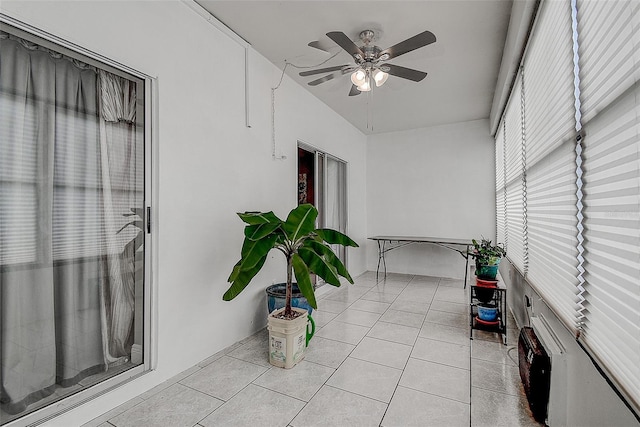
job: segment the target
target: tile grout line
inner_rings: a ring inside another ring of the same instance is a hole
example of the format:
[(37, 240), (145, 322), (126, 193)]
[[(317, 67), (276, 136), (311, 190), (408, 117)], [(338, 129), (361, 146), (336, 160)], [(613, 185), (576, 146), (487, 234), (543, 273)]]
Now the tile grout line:
[[(455, 343), (431, 338), (421, 337), (420, 333), (426, 324), (432, 324), (436, 327), (453, 327), (464, 331), (466, 328), (457, 328), (455, 325), (435, 323), (427, 319), (428, 314), (433, 310), (435, 312), (455, 315), (459, 313), (441, 310), (431, 307), (435, 301), (441, 301), (447, 303), (465, 305), (459, 302), (440, 300), (436, 300), (435, 296), (440, 289), (447, 288), (451, 288), (455, 289), (455, 287), (441, 285), (442, 278), (439, 278), (433, 297), (428, 303), (419, 301), (417, 302), (428, 307), (425, 314), (401, 310), (391, 307), (406, 290), (413, 281), (418, 276), (412, 275), (401, 289), (399, 294), (395, 295), (392, 302), (364, 299), (368, 293), (373, 292), (383, 293), (385, 291), (377, 291), (375, 288), (385, 281), (382, 281), (377, 283), (353, 301), (343, 301), (326, 299), (327, 302), (332, 301), (347, 304), (346, 308), (339, 313), (325, 312), (335, 316), (323, 326), (323, 327), (335, 320), (335, 318), (350, 310), (379, 315), (379, 316), (372, 326), (361, 325), (353, 323), (335, 321), (340, 323), (367, 328), (367, 333), (355, 342), (347, 342), (325, 337), (319, 338), (337, 343), (353, 346), (340, 363), (336, 367), (324, 365), (320, 363), (306, 360), (305, 362), (326, 368), (334, 369), (333, 371), (306, 401), (297, 397), (291, 396), (278, 390), (273, 390), (267, 386), (256, 384), (254, 383), (273, 369), (278, 369), (280, 368), (269, 367), (235, 356), (229, 354), (238, 349), (251, 342), (251, 339), (264, 332), (261, 330), (194, 365), (199, 368), (183, 378), (174, 382), (158, 392), (159, 393), (175, 384), (179, 384), (190, 389), (223, 402), (220, 406), (216, 408), (199, 421), (195, 426), (204, 426), (203, 420), (210, 416), (245, 390), (251, 385), (264, 389), (282, 396), (288, 397), (302, 403), (302, 407), (289, 421), (287, 425), (292, 426), (293, 420), (301, 414), (324, 387), (332, 388), (336, 390), (340, 390), (344, 392), (386, 405), (378, 426), (382, 426), (391, 404), (399, 388), (402, 387), (413, 391), (463, 404), (467, 403), (454, 398), (448, 397), (414, 388), (409, 386), (400, 385), (405, 372), (411, 359), (427, 362), (444, 366), (451, 368), (465, 370), (465, 368), (458, 366), (452, 366), (430, 360), (417, 358), (411, 356), (419, 339), (432, 339), (435, 341), (454, 345), (463, 346), (463, 344)], [(264, 371), (234, 394), (228, 399), (222, 399), (205, 392), (186, 385), (181, 382), (193, 375), (198, 375), (207, 366), (226, 356), (234, 360), (241, 361), (265, 369)], [(344, 366), (348, 359), (361, 361), (401, 371), (400, 376), (387, 402), (339, 387), (327, 384), (334, 376), (339, 369)], [(410, 347), (409, 355), (406, 359), (402, 368), (387, 365), (353, 356), (354, 352), (363, 342), (365, 338)], [(381, 322), (386, 324), (399, 326), (418, 330), (417, 334), (411, 343), (393, 341), (368, 335), (375, 326)], [(419, 327), (399, 323), (381, 319), (384, 315), (392, 310), (404, 313), (423, 316)], [(473, 363), (472, 350), (473, 340), (470, 340), (469, 351), (468, 369), (469, 375), (469, 426), (473, 420), (471, 408), (472, 402), (471, 394), (473, 389), (472, 382), (472, 367)], [(373, 311), (369, 311), (351, 307), (359, 301), (372, 302), (382, 304), (386, 304), (386, 308), (382, 313)], [(500, 363), (493, 360), (476, 359), (489, 363), (511, 365), (508, 360), (514, 361), (509, 352), (514, 348), (508, 348), (506, 355), (510, 359), (505, 359), (505, 363)], [(484, 388), (479, 386), (478, 389), (491, 391), (505, 395), (517, 397), (517, 395)], [(107, 425), (112, 426), (114, 425), (106, 419)], [(479, 338), (478, 340), (485, 342), (493, 342)], [(210, 360), (215, 357), (216, 358), (203, 366), (206, 361)], [(394, 290), (400, 288), (400, 286), (393, 286)], [(143, 399), (141, 403), (145, 403), (147, 399)], [(415, 285), (421, 285), (416, 282)], [(330, 298), (331, 295), (325, 295)]]
[[(386, 416), (392, 401), (397, 391), (403, 376), (405, 372), (406, 367), (408, 363), (416, 343), (419, 336), (419, 331), (418, 334), (414, 340), (413, 344), (411, 345), (412, 349), (406, 362), (399, 379), (394, 388), (394, 390), (386, 406), (385, 410), (379, 423), (379, 427), (382, 427), (382, 424)], [(420, 331), (425, 320), (423, 318), (423, 321), (419, 330)], [(413, 276), (409, 283), (412, 281), (415, 276)], [(426, 320), (426, 312), (425, 314), (425, 318)], [(428, 313), (428, 308), (427, 311)]]

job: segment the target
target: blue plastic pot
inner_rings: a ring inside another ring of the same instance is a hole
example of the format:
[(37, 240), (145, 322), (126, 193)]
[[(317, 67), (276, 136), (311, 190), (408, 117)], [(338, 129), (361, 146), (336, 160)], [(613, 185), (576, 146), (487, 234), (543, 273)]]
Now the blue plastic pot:
[[(270, 313), (277, 309), (285, 307), (286, 291), (286, 283), (280, 283), (269, 286), (266, 290), (267, 295), (268, 311)], [(312, 313), (313, 309), (300, 291), (296, 283), (293, 283), (292, 292), (292, 307), (305, 308), (310, 316)]]
[(478, 278), (485, 280), (495, 280), (497, 275), (499, 266), (497, 265), (481, 265), (476, 267), (476, 274)]
[(498, 311), (497, 307), (493, 304), (479, 304), (478, 307), (478, 319), (485, 321), (495, 321), (497, 318)]

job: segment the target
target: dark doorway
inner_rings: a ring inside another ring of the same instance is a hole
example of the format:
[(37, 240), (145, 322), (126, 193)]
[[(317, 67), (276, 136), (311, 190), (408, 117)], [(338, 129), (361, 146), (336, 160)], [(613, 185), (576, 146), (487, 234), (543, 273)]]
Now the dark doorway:
[(300, 147), (298, 149), (298, 204), (309, 203), (317, 207), (315, 199), (315, 154)]

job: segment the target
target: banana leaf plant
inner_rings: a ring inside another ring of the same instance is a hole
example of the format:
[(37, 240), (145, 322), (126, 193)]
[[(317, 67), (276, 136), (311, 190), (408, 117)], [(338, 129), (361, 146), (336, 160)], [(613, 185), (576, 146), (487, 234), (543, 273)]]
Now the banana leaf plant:
[(286, 221), (282, 221), (272, 212), (253, 212), (237, 213), (246, 224), (244, 231), (244, 241), (241, 252), (241, 258), (236, 264), (227, 281), (232, 284), (223, 296), (223, 300), (229, 301), (236, 297), (246, 287), (262, 268), (270, 251), (276, 249), (284, 254), (287, 264), (287, 277), (284, 318), (291, 318), (295, 316), (291, 307), (293, 275), (295, 276), (300, 291), (313, 308), (317, 308), (313, 287), (309, 274), (314, 273), (328, 283), (335, 286), (340, 286), (340, 275), (352, 283), (354, 282), (345, 267), (329, 245), (336, 244), (346, 246), (359, 247), (356, 243), (346, 235), (331, 229), (316, 229), (315, 223), (318, 213), (312, 204), (303, 204), (290, 211)]

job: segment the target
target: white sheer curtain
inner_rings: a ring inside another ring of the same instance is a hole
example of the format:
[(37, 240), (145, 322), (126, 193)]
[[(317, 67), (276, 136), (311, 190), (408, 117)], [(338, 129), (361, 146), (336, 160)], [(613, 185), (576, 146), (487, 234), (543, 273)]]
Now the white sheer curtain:
[[(136, 184), (136, 171), (140, 171), (143, 166), (138, 163), (143, 157), (142, 153), (138, 153), (136, 139), (140, 138), (135, 129), (136, 101), (135, 88), (130, 81), (99, 69), (100, 112), (99, 141), (102, 177), (106, 256), (105, 270), (108, 274), (108, 286), (103, 287), (102, 335), (106, 362), (113, 363), (130, 354), (133, 336), (131, 332), (135, 308), (134, 287), (134, 271), (135, 246), (122, 246), (122, 237), (119, 232), (122, 227), (122, 213), (137, 206), (136, 199), (138, 195), (128, 187)], [(125, 228), (123, 232), (131, 232)]]
[[(347, 232), (347, 215), (346, 178), (346, 163), (326, 155), (326, 179), (327, 184), (326, 188), (325, 227), (334, 229), (343, 233)], [(333, 245), (333, 249), (343, 263), (346, 263), (346, 247), (339, 245)]]
[(0, 33), (0, 299), (1, 328), (0, 332), (1, 380), (0, 399), (2, 409), (9, 413), (23, 412), (29, 404), (50, 394), (58, 386), (67, 387), (90, 375), (107, 369), (110, 364), (124, 362), (130, 353), (133, 312), (133, 246), (126, 244), (139, 234), (134, 226), (117, 233), (129, 220), (125, 215), (131, 208), (142, 205), (142, 152), (136, 152), (136, 134), (130, 109), (130, 88), (120, 81), (118, 86), (127, 92), (120, 103), (124, 105), (115, 123), (105, 122), (98, 113), (105, 108), (98, 91), (105, 86), (96, 69), (55, 52), (5, 33)]

